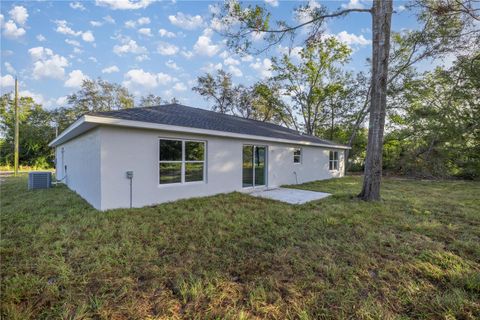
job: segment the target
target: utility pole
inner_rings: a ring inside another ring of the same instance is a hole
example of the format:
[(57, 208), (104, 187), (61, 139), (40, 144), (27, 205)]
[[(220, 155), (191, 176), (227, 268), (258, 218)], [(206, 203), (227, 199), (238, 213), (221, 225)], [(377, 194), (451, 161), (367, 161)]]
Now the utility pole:
[(14, 104), (15, 108), (15, 124), (14, 145), (14, 175), (16, 176), (18, 175), (19, 155), (19, 121), (18, 100), (18, 80), (19, 79), (15, 78), (15, 100)]

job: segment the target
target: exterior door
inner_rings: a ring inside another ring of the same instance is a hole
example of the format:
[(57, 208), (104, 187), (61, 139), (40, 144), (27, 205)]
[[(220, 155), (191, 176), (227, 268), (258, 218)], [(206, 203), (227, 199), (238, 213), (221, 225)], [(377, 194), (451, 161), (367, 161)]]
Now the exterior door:
[(243, 187), (249, 187), (266, 186), (266, 170), (267, 166), (266, 151), (266, 146), (247, 145), (243, 145), (243, 166), (242, 183)]

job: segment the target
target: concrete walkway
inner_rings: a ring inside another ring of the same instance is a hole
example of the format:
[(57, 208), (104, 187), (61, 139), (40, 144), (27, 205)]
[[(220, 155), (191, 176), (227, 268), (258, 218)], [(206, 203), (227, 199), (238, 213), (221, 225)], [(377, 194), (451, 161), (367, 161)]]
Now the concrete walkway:
[(266, 198), (280, 201), (285, 202), (291, 204), (303, 204), (308, 202), (325, 198), (332, 194), (327, 193), (296, 189), (282, 188), (277, 188), (273, 189), (256, 190), (249, 193), (249, 194), (256, 197)]

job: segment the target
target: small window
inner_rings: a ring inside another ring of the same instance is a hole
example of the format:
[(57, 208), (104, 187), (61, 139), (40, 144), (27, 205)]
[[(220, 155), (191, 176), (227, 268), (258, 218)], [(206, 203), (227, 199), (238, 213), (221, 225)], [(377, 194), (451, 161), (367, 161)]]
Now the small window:
[(339, 169), (339, 164), (338, 155), (338, 151), (330, 151), (329, 154), (329, 170), (334, 171), (340, 170)]
[(161, 139), (159, 142), (159, 184), (183, 183), (187, 182), (204, 181), (205, 163), (205, 142)]
[(302, 149), (300, 148), (296, 148), (294, 149), (293, 158), (293, 162), (296, 163), (301, 163), (302, 153)]

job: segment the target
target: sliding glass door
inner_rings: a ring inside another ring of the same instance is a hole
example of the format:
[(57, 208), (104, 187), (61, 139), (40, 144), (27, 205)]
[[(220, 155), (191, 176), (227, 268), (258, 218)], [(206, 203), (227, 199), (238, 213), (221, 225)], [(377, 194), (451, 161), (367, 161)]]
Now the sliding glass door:
[(243, 145), (243, 175), (242, 177), (243, 187), (251, 187), (262, 186), (266, 185), (266, 146), (247, 145)]

